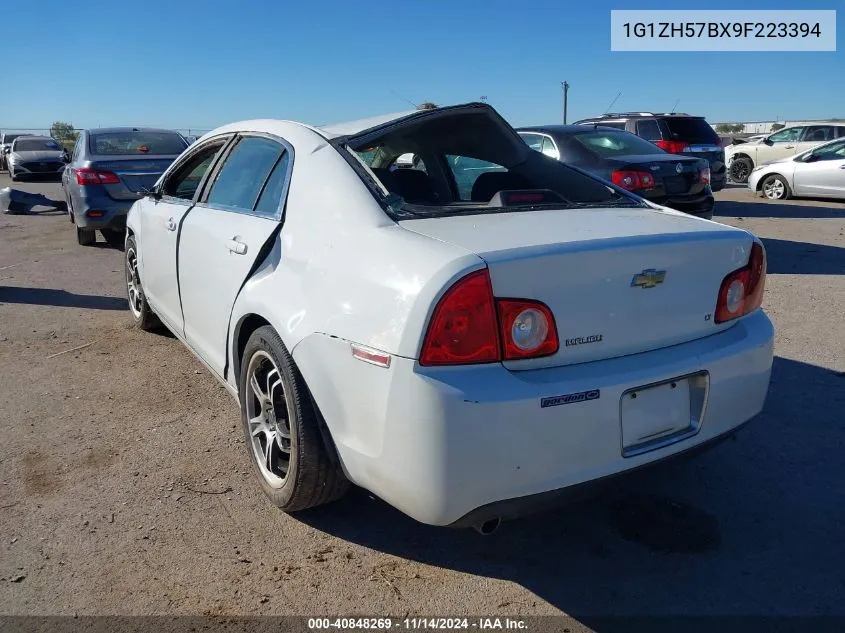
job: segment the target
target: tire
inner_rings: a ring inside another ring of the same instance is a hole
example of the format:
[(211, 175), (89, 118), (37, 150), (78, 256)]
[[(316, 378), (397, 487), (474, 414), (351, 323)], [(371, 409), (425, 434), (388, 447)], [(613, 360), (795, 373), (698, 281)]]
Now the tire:
[(778, 174), (773, 174), (764, 178), (760, 186), (760, 191), (764, 198), (772, 200), (785, 200), (791, 197), (792, 193), (787, 181), (784, 177)]
[(161, 326), (161, 322), (150, 307), (144, 294), (137, 268), (137, 256), (138, 250), (134, 237), (130, 236), (126, 241), (124, 262), (125, 266), (125, 274), (127, 289), (127, 297), (131, 317), (136, 328), (146, 331), (152, 330)]
[(126, 231), (115, 229), (104, 229), (100, 231), (109, 246), (120, 250), (124, 250), (126, 234)]
[(92, 229), (87, 229), (81, 228), (77, 226), (76, 228), (77, 238), (78, 244), (84, 246), (90, 246), (96, 244), (96, 232)]
[(753, 168), (753, 163), (749, 157), (739, 157), (730, 162), (730, 174), (731, 180), (737, 183), (745, 183), (747, 182)]
[(276, 331), (270, 326), (259, 327), (250, 337), (244, 351), (239, 379), (242, 423), (248, 452), (262, 489), (272, 503), (285, 512), (295, 512), (325, 504), (340, 498), (349, 487), (349, 482), (327, 448), (327, 440), (321, 430), (319, 416), (312, 402), (309, 390)]

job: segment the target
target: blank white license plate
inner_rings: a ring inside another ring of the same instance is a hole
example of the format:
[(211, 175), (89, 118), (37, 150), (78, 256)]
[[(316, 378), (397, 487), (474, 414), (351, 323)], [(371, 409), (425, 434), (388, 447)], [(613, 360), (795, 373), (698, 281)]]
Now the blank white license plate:
[(622, 398), (621, 409), (621, 416), (623, 455), (640, 446), (646, 446), (677, 434), (679, 439), (693, 426), (691, 411), (690, 386), (689, 380), (685, 378), (671, 382), (625, 393)]

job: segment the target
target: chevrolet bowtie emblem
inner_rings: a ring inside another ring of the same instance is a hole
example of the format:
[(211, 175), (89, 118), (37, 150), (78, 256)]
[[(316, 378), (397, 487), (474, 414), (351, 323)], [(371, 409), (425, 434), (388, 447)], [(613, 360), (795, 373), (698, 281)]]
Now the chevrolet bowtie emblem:
[(652, 288), (659, 284), (663, 283), (666, 275), (666, 271), (659, 271), (655, 269), (646, 269), (639, 273), (634, 275), (631, 282), (631, 287)]

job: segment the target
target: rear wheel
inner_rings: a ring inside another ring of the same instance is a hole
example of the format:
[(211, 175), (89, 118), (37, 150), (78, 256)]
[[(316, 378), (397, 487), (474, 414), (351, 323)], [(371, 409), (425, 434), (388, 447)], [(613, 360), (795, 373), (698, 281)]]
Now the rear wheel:
[(130, 311), (135, 327), (147, 331), (156, 328), (162, 324), (150, 307), (144, 294), (138, 270), (137, 247), (134, 237), (130, 236), (126, 241), (125, 268), (127, 295)]
[(774, 174), (765, 178), (761, 185), (761, 192), (765, 198), (773, 200), (783, 200), (788, 199), (791, 195), (791, 190), (785, 178), (778, 174)]
[(730, 175), (732, 180), (737, 183), (746, 183), (750, 175), (753, 168), (753, 164), (750, 158), (744, 157), (737, 157), (731, 162), (730, 171)]
[(349, 485), (339, 465), (331, 457), (320, 429), (320, 421), (304, 381), (275, 330), (268, 325), (257, 329), (250, 337), (244, 351), (239, 380), (242, 422), (247, 446), (262, 489), (274, 504), (284, 511), (292, 512), (318, 506), (340, 498)]
[(96, 234), (94, 230), (81, 228), (77, 226), (76, 229), (78, 244), (84, 246), (90, 246), (96, 244)]

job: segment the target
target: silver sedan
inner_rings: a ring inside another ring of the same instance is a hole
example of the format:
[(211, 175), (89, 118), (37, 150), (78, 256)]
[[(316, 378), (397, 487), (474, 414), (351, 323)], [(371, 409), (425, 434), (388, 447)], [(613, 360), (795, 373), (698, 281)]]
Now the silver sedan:
[(794, 196), (819, 197), (845, 199), (845, 139), (840, 138), (793, 156), (764, 164), (753, 169), (748, 181), (748, 188), (756, 194), (772, 200), (782, 200)]

